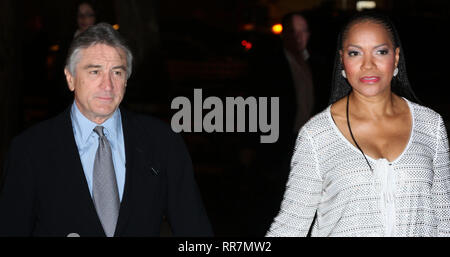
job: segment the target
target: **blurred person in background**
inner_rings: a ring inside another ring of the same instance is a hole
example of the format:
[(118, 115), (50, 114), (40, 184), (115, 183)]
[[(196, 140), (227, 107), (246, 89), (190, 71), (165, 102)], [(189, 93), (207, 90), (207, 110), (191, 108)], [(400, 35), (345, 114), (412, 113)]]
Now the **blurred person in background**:
[(312, 115), (314, 104), (314, 88), (311, 70), (308, 60), (310, 57), (307, 47), (310, 35), (308, 23), (304, 17), (299, 13), (291, 13), (284, 16), (282, 20), (283, 31), (282, 32), (282, 37), (284, 49), (284, 53), (288, 66), (287, 68), (290, 70), (290, 79), (293, 83), (287, 83), (279, 86), (289, 86), (294, 88), (295, 104), (290, 108), (294, 108), (295, 115), (293, 129), (293, 134), (296, 135), (301, 127)]
[(74, 37), (75, 37), (88, 28), (96, 23), (96, 14), (93, 3), (89, 1), (83, 1), (78, 4), (77, 19), (77, 29), (74, 35)]
[[(308, 23), (301, 12), (293, 12), (285, 15), (282, 20), (283, 29), (281, 36), (272, 41), (267, 40), (265, 48), (260, 48), (251, 63), (251, 80), (248, 84), (254, 84), (259, 95), (279, 98), (279, 138), (277, 142), (269, 144), (259, 144), (256, 159), (259, 181), (255, 181), (254, 189), (261, 198), (256, 200), (254, 204), (261, 214), (257, 216), (260, 221), (253, 220), (257, 229), (262, 228), (267, 224), (267, 228), (279, 209), (279, 203), (282, 199), (284, 190), (290, 169), (289, 165), (292, 155), (296, 137), (299, 130), (306, 121), (313, 115), (316, 98), (311, 66), (312, 55), (308, 49), (310, 34)], [(322, 65), (321, 71), (328, 74)], [(326, 99), (329, 95), (321, 97)], [(262, 230), (261, 234), (266, 233)]]

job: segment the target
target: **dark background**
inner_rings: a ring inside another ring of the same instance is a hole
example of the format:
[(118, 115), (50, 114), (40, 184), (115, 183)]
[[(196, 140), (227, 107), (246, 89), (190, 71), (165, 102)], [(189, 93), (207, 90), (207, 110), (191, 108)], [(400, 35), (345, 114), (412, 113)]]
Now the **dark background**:
[[(103, 21), (120, 25), (119, 31), (128, 39), (135, 54), (134, 68), (123, 103), (128, 109), (156, 116), (169, 123), (174, 112), (169, 105), (175, 96), (186, 96), (193, 100), (193, 88), (203, 88), (203, 99), (210, 95), (221, 97), (259, 95), (261, 90), (270, 96), (271, 88), (259, 83), (271, 71), (272, 57), (281, 46), (280, 38), (269, 30), (272, 25), (280, 22), (283, 15), (292, 11), (306, 11), (312, 32), (309, 47), (311, 53), (321, 57), (324, 63), (320, 71), (323, 76), (322, 87), (329, 87), (338, 30), (345, 20), (355, 12), (356, 0), (243, 0), (222, 0), (218, 1), (196, 0), (187, 1), (175, 0), (158, 1), (118, 0), (94, 0), (97, 11), (97, 22)], [(73, 98), (66, 85), (63, 70), (67, 48), (76, 29), (76, 1), (40, 0), (0, 0), (0, 164), (2, 163), (12, 137), (29, 127), (60, 112), (72, 102)], [(216, 236), (262, 236), (268, 228), (279, 207), (287, 174), (282, 174), (261, 153), (270, 148), (259, 143), (259, 133), (182, 133), (192, 158), (196, 177)], [(414, 90), (424, 104), (439, 112), (445, 118), (448, 129), (450, 117), (450, 102), (447, 94), (449, 59), (448, 23), (450, 12), (450, 2), (445, 0), (421, 0), (401, 1), (377, 0), (377, 8), (389, 14), (397, 26), (403, 43), (409, 77)], [(252, 49), (246, 49), (242, 44), (243, 39), (252, 43)]]

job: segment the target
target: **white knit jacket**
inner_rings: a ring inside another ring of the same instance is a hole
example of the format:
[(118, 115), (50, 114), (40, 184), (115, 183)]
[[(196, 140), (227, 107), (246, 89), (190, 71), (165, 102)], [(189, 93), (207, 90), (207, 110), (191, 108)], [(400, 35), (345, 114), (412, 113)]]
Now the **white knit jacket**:
[(431, 109), (407, 101), (412, 115), (412, 131), (408, 144), (402, 153), (396, 160), (389, 162), (385, 159), (376, 160), (366, 155), (368, 160), (374, 171), (370, 170), (361, 152), (341, 134), (331, 117), (330, 106), (307, 122), (299, 133), (291, 163), (291, 169), (280, 211), (274, 220), (266, 236), (306, 236), (316, 212), (317, 216), (310, 236), (450, 236), (450, 166), (449, 147), (447, 135), (442, 117)]

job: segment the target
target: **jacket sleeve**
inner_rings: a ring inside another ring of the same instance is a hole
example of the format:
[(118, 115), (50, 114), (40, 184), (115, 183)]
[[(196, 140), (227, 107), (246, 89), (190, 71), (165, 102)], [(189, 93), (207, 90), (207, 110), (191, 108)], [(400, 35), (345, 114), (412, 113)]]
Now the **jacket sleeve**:
[(438, 223), (438, 236), (450, 236), (450, 159), (448, 138), (445, 126), (441, 116), (439, 117), (436, 141), (436, 150), (433, 165), (434, 175), (432, 189), (432, 198), (434, 210)]
[(35, 219), (35, 193), (34, 180), (30, 160), (27, 159), (27, 152), (23, 149), (26, 145), (19, 143), (14, 139), (6, 159), (0, 184), (0, 236), (31, 236), (34, 227)]
[(168, 178), (168, 219), (174, 236), (212, 236), (213, 232), (198, 189), (194, 176), (192, 164), (189, 154), (180, 134), (175, 134), (172, 138), (171, 146), (167, 156), (168, 164), (167, 174)]
[(322, 179), (318, 169), (317, 156), (310, 136), (309, 136), (305, 126), (301, 130), (298, 135), (294, 152), (291, 162), (291, 169), (286, 187), (286, 189), (279, 213), (275, 218), (266, 236), (271, 237), (293, 237), (306, 236), (313, 221), (320, 200), (322, 188)]

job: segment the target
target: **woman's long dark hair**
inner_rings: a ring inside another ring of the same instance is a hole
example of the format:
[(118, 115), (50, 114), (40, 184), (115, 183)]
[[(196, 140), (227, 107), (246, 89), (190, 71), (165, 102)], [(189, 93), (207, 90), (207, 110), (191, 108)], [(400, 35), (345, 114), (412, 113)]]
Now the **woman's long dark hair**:
[(394, 77), (391, 82), (391, 91), (400, 96), (404, 97), (413, 102), (420, 103), (420, 102), (412, 90), (407, 74), (404, 55), (404, 51), (397, 31), (392, 21), (386, 16), (378, 12), (372, 11), (367, 11), (356, 14), (343, 27), (338, 36), (337, 47), (335, 58), (333, 73), (331, 93), (329, 101), (329, 104), (333, 104), (340, 99), (349, 94), (352, 89), (349, 83), (342, 75), (343, 66), (341, 60), (339, 52), (343, 47), (343, 42), (346, 38), (349, 29), (355, 24), (366, 21), (370, 21), (383, 26), (388, 32), (395, 48), (400, 48), (400, 53), (398, 65), (398, 75)]

